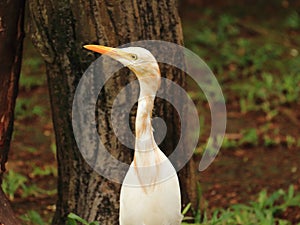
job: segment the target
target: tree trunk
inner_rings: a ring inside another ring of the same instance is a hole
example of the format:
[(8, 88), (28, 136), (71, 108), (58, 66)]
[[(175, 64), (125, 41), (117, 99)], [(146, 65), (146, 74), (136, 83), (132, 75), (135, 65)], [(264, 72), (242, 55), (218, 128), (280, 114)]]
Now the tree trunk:
[[(56, 136), (58, 167), (58, 199), (56, 212), (52, 224), (65, 224), (68, 213), (72, 212), (77, 214), (89, 221), (97, 220), (102, 224), (118, 224), (119, 197), (120, 185), (100, 176), (85, 162), (80, 153), (73, 135), (72, 124), (72, 103), (76, 88), (82, 75), (89, 65), (99, 55), (93, 55), (82, 48), (83, 44), (96, 43), (114, 47), (134, 41), (149, 39), (170, 41), (179, 44), (183, 43), (182, 31), (175, 0), (150, 1), (142, 0), (122, 0), (118, 1), (108, 0), (89, 1), (69, 0), (55, 1), (33, 0), (29, 3), (32, 38), (35, 45), (45, 60), (46, 64), (54, 127)], [(120, 79), (116, 76), (109, 81), (100, 94), (98, 101), (97, 127), (100, 138), (113, 156), (119, 160), (127, 163), (131, 161), (132, 153), (122, 145), (114, 134), (110, 118), (110, 111), (114, 98), (131, 77), (124, 76)], [(177, 143), (180, 127), (173, 110), (162, 102), (155, 107), (157, 115), (165, 118), (168, 125), (168, 133), (167, 140), (163, 142), (162, 148), (168, 155)], [(180, 177), (183, 192), (183, 199), (184, 203), (191, 201), (188, 197), (194, 191), (193, 186), (188, 180), (195, 180), (190, 177), (194, 168), (188, 165), (182, 171)], [(162, 74), (167, 74), (168, 78), (175, 81), (182, 86), (184, 81), (181, 72), (166, 67), (162, 70)], [(88, 146), (96, 151), (97, 141), (91, 140)], [(83, 130), (82, 133), (89, 135), (89, 130)], [(106, 159), (102, 158), (103, 166)]]
[[(20, 73), (22, 54), (22, 49), (24, 34), (23, 28), (24, 16), (24, 5), (25, 1), (21, 0), (14, 0), (12, 1), (4, 0), (0, 2), (0, 63), (1, 67), (0, 74), (0, 163), (1, 167), (0, 174), (0, 183), (1, 185), (3, 172), (5, 172), (5, 165), (7, 161), (13, 129), (14, 112), (15, 102), (18, 90), (18, 82)], [(9, 203), (1, 189), (0, 192), (0, 224), (13, 225), (19, 224), (19, 223), (14, 216), (9, 204)]]
[(14, 216), (14, 213), (10, 206), (10, 203), (6, 196), (3, 192), (1, 188), (0, 190), (0, 224), (9, 225), (21, 225), (20, 221)]

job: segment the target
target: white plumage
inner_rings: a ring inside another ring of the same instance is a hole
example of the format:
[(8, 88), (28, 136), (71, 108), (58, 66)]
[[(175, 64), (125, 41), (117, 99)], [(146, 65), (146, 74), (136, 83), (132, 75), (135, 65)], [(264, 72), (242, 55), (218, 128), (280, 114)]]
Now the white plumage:
[(122, 185), (120, 197), (120, 215), (119, 219), (120, 225), (177, 225), (181, 224), (182, 217), (181, 212), (181, 203), (180, 188), (177, 175), (173, 166), (169, 160), (156, 144), (153, 135), (151, 123), (151, 119), (155, 96), (160, 84), (161, 77), (158, 65), (154, 57), (148, 50), (138, 47), (133, 47), (118, 49), (95, 45), (87, 45), (85, 48), (104, 54), (106, 54), (123, 64), (133, 71), (139, 80), (140, 90), (135, 130), (136, 136), (134, 159), (130, 166)]

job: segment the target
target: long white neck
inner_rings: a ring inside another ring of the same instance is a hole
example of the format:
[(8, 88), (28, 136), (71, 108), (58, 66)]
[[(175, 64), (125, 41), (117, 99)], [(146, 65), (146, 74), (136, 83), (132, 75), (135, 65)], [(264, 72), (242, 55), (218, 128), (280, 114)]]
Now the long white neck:
[(139, 79), (140, 87), (140, 94), (138, 102), (138, 106), (135, 126), (136, 130), (136, 138), (134, 158), (133, 164), (134, 168), (135, 174), (132, 178), (142, 187), (145, 193), (147, 193), (147, 191), (154, 190), (158, 181), (163, 179), (171, 174), (174, 174), (174, 168), (171, 166), (169, 166), (167, 158), (159, 148), (156, 143), (154, 139), (153, 130), (151, 123), (152, 112), (154, 104), (155, 95), (158, 88), (160, 84), (160, 76), (155, 76), (151, 77), (147, 77), (144, 79)]
[(140, 86), (140, 94), (138, 102), (138, 106), (136, 118), (135, 128), (136, 138), (136, 142), (135, 149), (138, 154), (138, 152), (142, 152), (153, 151), (157, 146), (157, 145), (154, 140), (153, 131), (153, 129), (151, 123), (152, 111), (153, 109), (155, 96), (157, 87), (156, 87), (149, 85), (149, 81), (146, 79), (142, 80), (139, 80)]

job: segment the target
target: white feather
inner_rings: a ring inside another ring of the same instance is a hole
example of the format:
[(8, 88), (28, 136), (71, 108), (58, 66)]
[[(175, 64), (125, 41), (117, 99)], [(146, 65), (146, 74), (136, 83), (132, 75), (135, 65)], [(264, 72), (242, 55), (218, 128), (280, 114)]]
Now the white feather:
[(155, 94), (160, 85), (160, 75), (158, 65), (150, 52), (142, 48), (133, 48), (131, 47), (123, 51), (136, 54), (140, 61), (137, 63), (127, 63), (127, 66), (137, 75), (140, 85), (140, 93), (136, 121), (136, 139), (134, 160), (131, 164), (122, 185), (120, 197), (120, 215), (119, 219), (120, 225), (180, 225), (182, 220), (181, 209), (181, 201), (179, 181), (175, 169), (169, 160), (156, 144), (153, 135), (153, 130), (151, 124), (151, 117)]

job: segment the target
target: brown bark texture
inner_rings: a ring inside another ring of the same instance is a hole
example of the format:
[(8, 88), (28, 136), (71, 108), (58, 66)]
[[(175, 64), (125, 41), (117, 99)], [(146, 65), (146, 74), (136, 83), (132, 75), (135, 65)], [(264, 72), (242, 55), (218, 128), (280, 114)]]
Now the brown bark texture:
[[(0, 2), (0, 80), (0, 163), (1, 167), (0, 174), (0, 182), (5, 169), (6, 171), (5, 165), (7, 161), (13, 129), (14, 112), (15, 102), (18, 90), (18, 83), (20, 72), (22, 56), (22, 49), (24, 34), (23, 28), (24, 24), (24, 8), (25, 0), (4, 0)], [(20, 224), (14, 216), (8, 200), (6, 198), (1, 189), (0, 194), (0, 224), (11, 225)]]
[[(92, 61), (96, 59), (99, 55), (91, 53), (83, 49), (82, 45), (94, 43), (114, 47), (134, 41), (143, 40), (163, 40), (183, 45), (181, 25), (176, 6), (177, 2), (173, 0), (150, 1), (142, 0), (121, 0), (117, 1), (111, 0), (63, 0), (59, 1), (37, 0), (30, 0), (29, 5), (32, 40), (44, 59), (46, 64), (54, 127), (56, 136), (58, 167), (58, 198), (56, 212), (52, 223), (58, 225), (65, 224), (68, 213), (72, 212), (89, 221), (98, 220), (102, 225), (109, 224), (118, 224), (119, 197), (120, 185), (98, 175), (85, 161), (78, 150), (72, 128), (72, 107), (75, 91), (82, 75)], [(135, 77), (126, 70), (120, 70), (121, 76), (116, 76), (108, 81), (98, 96), (96, 119), (97, 127), (100, 138), (111, 154), (118, 160), (129, 163), (132, 158), (132, 152), (120, 143), (114, 133), (110, 119), (112, 103), (119, 90)], [(180, 124), (176, 118), (176, 114), (170, 105), (158, 100), (153, 114), (164, 118), (168, 126), (168, 133), (166, 139), (161, 146), (162, 150), (169, 154), (176, 146), (180, 128)], [(183, 192), (183, 200), (185, 204), (193, 200), (189, 197), (195, 192), (193, 180), (194, 169), (189, 164), (180, 171), (180, 180)], [(182, 86), (185, 84), (182, 72), (162, 65), (162, 74)], [(98, 142), (91, 137), (90, 143), (85, 143), (85, 146), (97, 152)], [(78, 118), (82, 118), (79, 123), (85, 124), (84, 113), (77, 112)], [(105, 167), (106, 158), (101, 155), (100, 166)], [(82, 135), (91, 135), (91, 131), (82, 129)], [(95, 92), (97, 88), (92, 86), (86, 92)], [(133, 107), (130, 119), (134, 121), (135, 112)], [(109, 172), (114, 173), (114, 167), (110, 166)], [(91, 71), (97, 69), (96, 65)]]

